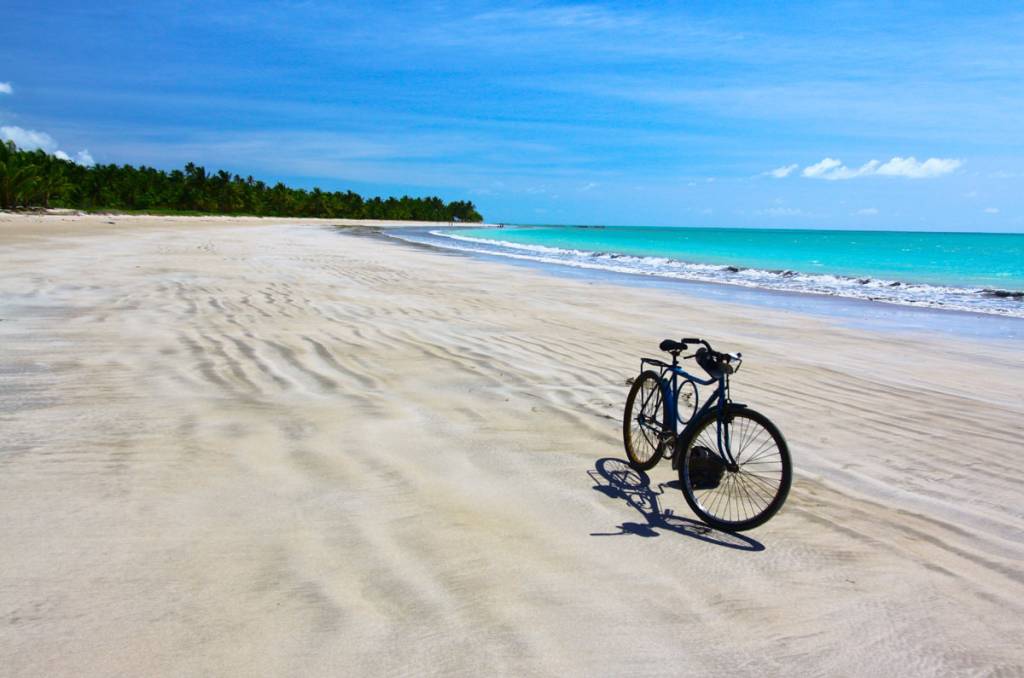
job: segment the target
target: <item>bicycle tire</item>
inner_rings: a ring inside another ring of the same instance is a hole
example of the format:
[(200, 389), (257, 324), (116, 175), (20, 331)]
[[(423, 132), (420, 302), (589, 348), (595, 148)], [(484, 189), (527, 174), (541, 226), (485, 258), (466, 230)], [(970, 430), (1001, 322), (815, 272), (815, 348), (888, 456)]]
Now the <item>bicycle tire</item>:
[[(669, 409), (664, 397), (664, 385), (658, 374), (652, 371), (644, 371), (635, 380), (628, 394), (623, 417), (623, 436), (624, 446), (630, 465), (638, 471), (647, 471), (654, 467), (663, 456), (663, 452), (671, 434), (666, 427)], [(641, 416), (649, 421), (651, 425), (642, 425)], [(641, 409), (636, 413), (633, 408), (639, 405)], [(646, 394), (638, 400), (640, 393)]]
[[(730, 426), (731, 449), (737, 464), (737, 471), (726, 469), (717, 441), (717, 416), (713, 411), (700, 420), (687, 440), (680, 441), (678, 473), (682, 490), (688, 505), (701, 520), (713, 528), (728, 532), (744, 531), (760, 526), (777, 513), (786, 500), (792, 481), (792, 465), (787, 443), (776, 425), (761, 413), (744, 407), (730, 406), (725, 415), (726, 425)], [(716, 464), (722, 465), (718, 481), (713, 480), (713, 472)]]

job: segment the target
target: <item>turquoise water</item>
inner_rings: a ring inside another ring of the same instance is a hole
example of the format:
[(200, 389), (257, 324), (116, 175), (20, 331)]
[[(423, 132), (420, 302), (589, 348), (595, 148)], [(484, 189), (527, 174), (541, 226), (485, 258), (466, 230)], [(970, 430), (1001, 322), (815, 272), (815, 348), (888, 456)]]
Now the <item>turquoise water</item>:
[(460, 231), (460, 235), (565, 249), (612, 252), (649, 257), (665, 257), (692, 263), (705, 263), (771, 270), (786, 269), (806, 273), (882, 278), (914, 283), (1024, 290), (1024, 234), (979, 234), (957, 233), (762, 229), (664, 228), (628, 227), (605, 228), (545, 227), (504, 229), (471, 229)]
[(447, 229), (431, 231), (437, 244), (451, 248), (584, 268), (801, 292), (869, 299), (883, 302), (982, 312), (1024, 317), (1024, 249), (1024, 234), (1005, 234), (822, 230), (549, 226), (530, 227)]

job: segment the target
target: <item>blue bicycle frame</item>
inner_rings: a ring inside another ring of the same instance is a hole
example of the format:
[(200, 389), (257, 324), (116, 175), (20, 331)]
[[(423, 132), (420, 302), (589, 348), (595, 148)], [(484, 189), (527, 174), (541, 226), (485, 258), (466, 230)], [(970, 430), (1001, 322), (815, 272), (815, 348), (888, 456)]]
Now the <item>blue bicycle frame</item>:
[[(740, 408), (746, 406), (739, 403), (731, 403), (729, 396), (728, 374), (724, 373), (719, 377), (703, 379), (689, 373), (677, 365), (677, 357), (673, 354), (673, 363), (669, 364), (655, 358), (641, 358), (641, 374), (648, 365), (659, 369), (659, 373), (662, 395), (667, 405), (667, 417), (671, 422), (670, 430), (676, 442), (672, 456), (672, 467), (677, 468), (679, 462), (680, 442), (688, 442), (696, 425), (715, 407), (716, 412), (718, 452), (727, 465), (734, 466), (735, 461), (731, 453), (728, 426), (723, 426), (726, 410), (730, 404)], [(701, 405), (686, 423), (682, 431), (679, 431), (678, 399), (680, 390), (680, 379), (705, 386), (715, 385), (715, 390), (707, 401)], [(670, 378), (666, 378), (666, 374), (671, 374)]]

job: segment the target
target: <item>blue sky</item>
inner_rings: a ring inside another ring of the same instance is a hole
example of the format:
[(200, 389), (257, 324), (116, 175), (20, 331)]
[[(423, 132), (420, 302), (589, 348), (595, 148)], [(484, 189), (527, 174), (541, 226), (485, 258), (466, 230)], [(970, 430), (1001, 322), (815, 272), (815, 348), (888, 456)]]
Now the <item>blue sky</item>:
[(137, 2), (71, 3), (6, 0), (0, 30), (0, 129), (2, 134), (86, 161), (180, 166), (189, 161), (300, 186), (473, 199), (489, 220), (506, 222), (1024, 231), (1024, 7), (1018, 4), (960, 3), (518, 3)]

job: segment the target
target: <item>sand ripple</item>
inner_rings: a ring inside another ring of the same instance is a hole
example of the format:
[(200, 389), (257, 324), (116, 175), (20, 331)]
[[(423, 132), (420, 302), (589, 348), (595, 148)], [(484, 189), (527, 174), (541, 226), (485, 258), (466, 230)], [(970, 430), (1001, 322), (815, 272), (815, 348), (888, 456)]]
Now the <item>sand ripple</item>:
[[(931, 675), (958, 673), (1018, 675), (1024, 668), (1019, 642), (1024, 593), (1020, 449), (1024, 375), (1016, 347), (853, 332), (806, 318), (690, 298), (682, 293), (587, 284), (306, 226), (181, 225), (168, 220), (145, 228), (0, 243), (0, 588), (0, 661), (9, 675), (700, 674)], [(698, 530), (664, 465), (651, 474), (646, 511), (600, 478), (598, 460), (620, 458), (619, 421), (628, 378), (659, 338), (704, 333), (749, 356), (734, 393), (776, 419), (789, 440), (800, 472), (784, 512), (741, 544)]]

